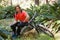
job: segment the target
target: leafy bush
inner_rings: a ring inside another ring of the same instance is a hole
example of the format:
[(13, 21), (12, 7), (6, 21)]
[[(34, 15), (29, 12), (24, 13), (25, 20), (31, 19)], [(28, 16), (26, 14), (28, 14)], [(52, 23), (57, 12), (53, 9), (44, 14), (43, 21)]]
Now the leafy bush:
[(8, 6), (6, 7), (0, 7), (0, 19), (7, 18), (12, 18), (14, 13), (15, 13), (15, 12), (14, 8), (15, 10), (14, 6)]
[(41, 21), (45, 19), (48, 20), (57, 18), (55, 17), (56, 16), (52, 14), (54, 13), (50, 13), (51, 9), (50, 11), (51, 8), (48, 7), (51, 5), (49, 5), (45, 4), (47, 5), (37, 6), (31, 6), (31, 8), (29, 9), (27, 9), (27, 11), (30, 15), (32, 17), (35, 12), (35, 10), (38, 16), (36, 18), (37, 21)]
[(2, 9), (5, 7), (1, 6), (0, 7), (0, 19), (2, 19), (2, 15), (3, 15)]
[[(43, 22), (44, 23), (46, 21), (52, 20), (57, 23), (56, 21), (58, 20), (60, 20), (60, 4), (54, 3), (53, 5), (50, 5), (50, 4), (45, 4), (41, 6), (33, 6), (31, 5), (30, 9), (25, 10), (30, 14), (31, 18), (35, 12), (36, 10), (38, 16), (35, 18), (36, 20), (35, 21), (40, 23), (40, 22)], [(55, 26), (54, 27), (56, 31), (58, 28), (60, 28), (60, 26), (59, 26), (60, 25), (59, 23), (55, 25), (54, 23)], [(58, 24), (59, 24), (59, 25)], [(57, 26), (57, 27), (56, 27)]]
[(3, 9), (4, 12), (2, 13), (5, 13), (6, 18), (10, 18), (14, 16), (13, 15), (15, 12), (14, 8), (15, 10), (14, 6), (8, 6)]

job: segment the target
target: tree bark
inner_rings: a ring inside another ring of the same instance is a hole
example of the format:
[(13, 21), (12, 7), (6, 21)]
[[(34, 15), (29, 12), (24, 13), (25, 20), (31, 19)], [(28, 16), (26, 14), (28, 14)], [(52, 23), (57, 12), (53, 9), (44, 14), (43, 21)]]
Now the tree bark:
[(12, 0), (11, 1), (11, 7), (12, 5)]
[(38, 5), (39, 5), (39, 0), (35, 0), (35, 4)]
[(48, 1), (48, 0), (46, 0), (46, 4), (50, 3)]

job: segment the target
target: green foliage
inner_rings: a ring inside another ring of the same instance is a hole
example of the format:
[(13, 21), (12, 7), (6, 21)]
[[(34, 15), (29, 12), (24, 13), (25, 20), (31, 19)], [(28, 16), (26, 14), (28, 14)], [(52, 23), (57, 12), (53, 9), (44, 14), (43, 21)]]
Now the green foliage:
[[(37, 17), (35, 18), (35, 22), (41, 22), (48, 21), (53, 19), (54, 20), (60, 20), (60, 4), (55, 3), (52, 5), (48, 4), (44, 4), (41, 6), (34, 6), (36, 5), (33, 6), (31, 5), (30, 9), (26, 9), (26, 10), (29, 14), (32, 19), (33, 14), (36, 12), (37, 13)], [(12, 18), (15, 12), (14, 6), (8, 6), (6, 7), (0, 6), (0, 19), (7, 18)]]
[(11, 6), (3, 7), (1, 5), (0, 10), (0, 19), (7, 18), (12, 18), (14, 13), (15, 13), (15, 12), (14, 8), (15, 10), (14, 6)]
[[(8, 36), (8, 38), (6, 40), (12, 40), (11, 36), (11, 32), (10, 26), (7, 25), (11, 25), (9, 24), (11, 23), (15, 20), (13, 19), (9, 19), (5, 20), (7, 19), (3, 19), (1, 20), (0, 21), (0, 32), (1, 34), (0, 35), (2, 35), (1, 38), (3, 36), (3, 39), (5, 40), (4, 37)], [(17, 40), (52, 40), (54, 39), (49, 36), (41, 33), (37, 35), (35, 36), (37, 37), (33, 36), (35, 37), (29, 36), (28, 37), (22, 36), (15, 38)], [(9, 30), (10, 28), (10, 31), (7, 30)], [(8, 28), (6, 27), (8, 26)], [(7, 29), (6, 30), (6, 28), (7, 28)]]
[(3, 9), (3, 10), (6, 16), (6, 18), (10, 18), (13, 17), (14, 13), (15, 13), (15, 9), (14, 6), (8, 6)]
[(59, 13), (60, 15), (60, 4), (55, 3), (52, 5), (48, 4), (44, 4), (41, 6), (33, 6), (31, 5), (30, 9), (27, 9), (28, 13), (32, 15), (35, 11), (36, 11), (38, 15), (42, 15), (46, 18), (51, 19), (60, 19), (59, 17), (60, 17)]
[(39, 6), (31, 6), (29, 10), (28, 8), (27, 11), (30, 15), (32, 18), (32, 16), (36, 11), (37, 15), (36, 20), (38, 21), (47, 20), (56, 19), (56, 15), (55, 17), (56, 14), (54, 15), (53, 16), (54, 12), (50, 10), (52, 8), (50, 6), (52, 5), (43, 4), (45, 5)]
[[(30, 15), (32, 17), (35, 12), (35, 10), (37, 12), (37, 17), (35, 18), (35, 22), (39, 22), (40, 23), (41, 22), (45, 23), (45, 21), (47, 22), (48, 21), (48, 24), (49, 24), (49, 20), (53, 20), (55, 23), (57, 23), (57, 24), (54, 24), (54, 29), (55, 29), (55, 31), (58, 30), (58, 28), (60, 28), (59, 24), (60, 25), (60, 23), (55, 22), (58, 20), (60, 20), (60, 4), (54, 3), (53, 5), (50, 5), (50, 4), (43, 4), (42, 6), (36, 6), (35, 5), (33, 6), (31, 5), (30, 9), (27, 9), (27, 11)], [(53, 24), (53, 23), (52, 24)], [(60, 29), (59, 30), (60, 30)]]
[(3, 6), (0, 6), (0, 19), (2, 19), (3, 11), (2, 12)]

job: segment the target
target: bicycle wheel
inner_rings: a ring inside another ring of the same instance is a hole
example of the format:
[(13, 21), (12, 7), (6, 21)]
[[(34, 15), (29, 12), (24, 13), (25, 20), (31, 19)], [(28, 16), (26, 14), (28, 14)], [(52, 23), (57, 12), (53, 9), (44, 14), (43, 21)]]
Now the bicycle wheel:
[(33, 28), (26, 26), (24, 27), (23, 27), (20, 33), (20, 34), (24, 34), (24, 33), (29, 31)]
[(45, 34), (49, 35), (49, 36), (54, 38), (54, 36), (52, 32), (51, 32), (47, 29), (38, 25), (37, 28), (38, 33), (39, 32), (43, 32)]

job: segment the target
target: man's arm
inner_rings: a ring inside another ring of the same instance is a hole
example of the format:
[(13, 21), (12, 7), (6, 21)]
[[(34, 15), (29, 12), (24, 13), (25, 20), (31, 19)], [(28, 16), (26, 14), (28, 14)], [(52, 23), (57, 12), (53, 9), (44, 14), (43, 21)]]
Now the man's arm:
[(28, 14), (29, 13), (26, 13), (26, 17), (24, 21), (24, 22), (29, 21), (30, 17)]

